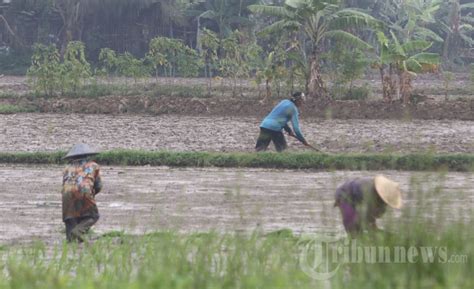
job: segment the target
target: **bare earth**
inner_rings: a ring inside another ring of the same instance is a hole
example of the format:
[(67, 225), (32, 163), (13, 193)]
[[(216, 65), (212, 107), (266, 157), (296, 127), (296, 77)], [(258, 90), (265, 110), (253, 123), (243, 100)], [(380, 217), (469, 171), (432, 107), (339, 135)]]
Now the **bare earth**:
[[(258, 127), (261, 119), (253, 117), (204, 117), (169, 115), (154, 116), (144, 115), (44, 114), (24, 114), (0, 115), (0, 151), (5, 152), (30, 151), (47, 151), (68, 150), (74, 143), (83, 142), (94, 144), (101, 150), (122, 149), (164, 150), (177, 151), (252, 151), (259, 131)], [(343, 120), (328, 120), (305, 118), (303, 111), (301, 128), (308, 141), (326, 152), (423, 152), (428, 150), (433, 152), (474, 153), (474, 121), (440, 120), (365, 120), (361, 119)], [(289, 139), (290, 151), (302, 151), (306, 149), (294, 140)]]
[[(97, 197), (101, 218), (94, 229), (97, 234), (118, 230), (136, 234), (159, 230), (174, 229), (187, 232), (212, 230), (225, 231), (248, 231), (260, 229), (266, 232), (286, 228), (291, 229), (297, 233), (312, 233), (320, 231), (343, 233), (339, 211), (333, 207), (333, 193), (338, 185), (348, 178), (373, 175), (373, 172), (351, 172), (345, 171), (327, 172), (253, 169), (212, 169), (149, 167), (102, 167), (105, 188)], [(51, 244), (64, 240), (61, 216), (60, 190), (62, 166), (0, 165), (0, 244), (17, 244), (39, 239)], [(389, 210), (380, 221), (381, 225), (393, 218), (398, 219), (400, 214), (410, 212), (433, 226), (448, 224), (454, 220), (471, 221), (473, 216), (474, 188), (474, 175), (470, 173), (451, 173), (445, 174), (386, 171), (382, 173), (400, 182), (404, 195), (405, 212)], [(414, 217), (403, 221), (414, 222)]]

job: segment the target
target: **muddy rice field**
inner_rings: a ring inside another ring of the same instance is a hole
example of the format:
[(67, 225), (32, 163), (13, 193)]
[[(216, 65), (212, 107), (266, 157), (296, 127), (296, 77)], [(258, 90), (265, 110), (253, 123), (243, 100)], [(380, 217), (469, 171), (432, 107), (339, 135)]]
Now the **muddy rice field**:
[[(0, 152), (35, 151), (47, 151), (68, 150), (74, 143), (83, 142), (95, 144), (100, 150), (124, 149), (163, 150), (176, 151), (216, 151), (220, 152), (253, 151), (261, 118), (249, 117), (204, 117), (169, 115), (156, 116), (138, 115), (48, 114), (22, 114), (0, 115)], [(422, 152), (429, 151), (443, 153), (474, 153), (474, 121), (442, 120), (364, 120), (360, 119), (342, 120), (305, 119), (303, 111), (301, 128), (308, 141), (325, 152)], [(302, 151), (306, 149), (295, 140), (289, 139), (290, 151)]]
[[(286, 228), (298, 233), (309, 233), (319, 231), (343, 232), (339, 212), (333, 206), (333, 192), (343, 181), (352, 177), (373, 175), (377, 172), (357, 172), (341, 171), (331, 172), (255, 169), (242, 168), (236, 169), (103, 166), (102, 170), (105, 184), (104, 190), (97, 197), (101, 218), (94, 230), (97, 235), (113, 231), (121, 231), (137, 234), (159, 230), (174, 229), (187, 232), (212, 230), (225, 231), (243, 231), (262, 230), (266, 232)], [(259, 119), (251, 117), (213, 117), (124, 115), (34, 114), (0, 115), (0, 152), (24, 152), (68, 150), (73, 143), (84, 142), (95, 144), (100, 150), (123, 149), (186, 151), (252, 151), (258, 132)], [(303, 114), (301, 127), (309, 142), (328, 152), (407, 152), (474, 153), (474, 124), (468, 121), (438, 120), (429, 121), (375, 120), (333, 120), (307, 119)], [(14, 244), (30, 242), (37, 239), (50, 243), (60, 242), (64, 239), (61, 212), (60, 192), (62, 167), (51, 165), (14, 165), (0, 164), (0, 244)], [(399, 182), (404, 193), (405, 210), (435, 226), (460, 220), (472, 221), (474, 196), (474, 176), (472, 172), (462, 173), (406, 172), (387, 171), (380, 172)], [(379, 223), (383, 226), (387, 220), (395, 218), (405, 222), (414, 221), (400, 218), (403, 211), (388, 210)], [(290, 151), (304, 151), (303, 146), (290, 139)]]
[[(263, 230), (264, 232), (288, 228), (297, 233), (308, 233), (320, 231), (343, 232), (338, 210), (333, 207), (333, 193), (338, 185), (348, 178), (370, 175), (374, 172), (351, 172), (347, 171), (327, 172), (256, 169), (236, 169), (144, 167), (102, 167), (105, 188), (97, 197), (101, 218), (93, 230), (98, 235), (116, 230), (137, 234), (159, 230), (173, 229), (189, 232), (213, 230), (224, 231), (242, 231)], [(61, 217), (60, 187), (62, 166), (0, 165), (0, 244), (15, 244), (39, 240), (49, 243), (61, 242), (64, 238)], [(385, 175), (400, 182), (405, 198), (405, 210), (421, 213), (418, 217), (436, 226), (460, 220), (472, 221), (474, 194), (474, 175), (470, 173), (432, 173), (384, 171)], [(386, 214), (379, 222), (383, 228), (384, 221), (399, 217), (402, 212), (388, 209)]]

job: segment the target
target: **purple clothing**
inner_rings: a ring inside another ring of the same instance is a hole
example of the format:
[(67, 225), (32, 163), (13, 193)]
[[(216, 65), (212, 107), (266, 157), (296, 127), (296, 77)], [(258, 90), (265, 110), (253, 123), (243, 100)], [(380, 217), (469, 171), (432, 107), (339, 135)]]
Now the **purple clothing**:
[(335, 206), (339, 206), (342, 216), (343, 222), (346, 232), (353, 234), (362, 232), (365, 229), (376, 228), (375, 219), (383, 214), (385, 207), (383, 202), (378, 195), (375, 189), (374, 178), (355, 178), (357, 179), (349, 180), (337, 188), (336, 193), (336, 199)]

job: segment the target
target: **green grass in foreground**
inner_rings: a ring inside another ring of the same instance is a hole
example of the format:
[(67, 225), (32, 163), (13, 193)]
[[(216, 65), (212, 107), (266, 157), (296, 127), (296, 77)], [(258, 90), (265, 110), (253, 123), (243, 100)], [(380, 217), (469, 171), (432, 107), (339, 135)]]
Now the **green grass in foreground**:
[[(41, 242), (17, 246), (0, 246), (0, 289), (36, 288), (73, 289), (91, 288), (176, 289), (199, 288), (247, 289), (260, 288), (283, 289), (294, 288), (303, 289), (326, 288), (338, 289), (397, 288), (403, 289), (410, 288), (442, 289), (446, 288), (473, 289), (474, 258), (474, 227), (472, 209), (468, 201), (472, 196), (469, 192), (459, 191), (455, 198), (442, 191), (443, 176), (439, 176), (430, 187), (422, 187), (417, 178), (411, 179), (410, 203), (396, 213), (389, 209), (379, 222), (388, 233), (378, 232), (370, 235), (366, 234), (354, 241), (342, 236), (336, 236), (342, 229), (336, 218), (328, 219), (324, 226), (332, 231), (327, 234), (295, 235), (288, 229), (265, 234), (259, 231), (251, 233), (231, 233), (203, 232), (199, 233), (157, 232), (139, 236), (128, 235), (120, 232), (110, 232), (87, 244), (71, 244), (47, 245)], [(324, 277), (318, 273), (335, 273), (323, 281), (314, 279)], [(328, 210), (338, 210), (332, 207), (323, 209), (321, 216), (329, 214)], [(466, 200), (461, 206), (459, 200)]]
[[(143, 289), (204, 288), (300, 288), (353, 288), (472, 288), (474, 263), (472, 257), (474, 247), (473, 238), (473, 226), (459, 224), (437, 234), (429, 233), (419, 227), (406, 229), (403, 234), (389, 235), (378, 233), (371, 238), (359, 239), (350, 243), (348, 239), (342, 238), (330, 243), (318, 243), (316, 236), (295, 236), (288, 230), (267, 234), (227, 234), (207, 233), (181, 234), (173, 232), (159, 232), (141, 236), (117, 235), (109, 237), (103, 237), (92, 243), (78, 246), (65, 244), (50, 248), (41, 243), (19, 248), (10, 248), (0, 252), (0, 258), (5, 261), (0, 265), (0, 289), (27, 288), (138, 288)], [(336, 274), (324, 282), (314, 279), (315, 273), (328, 271)], [(380, 255), (368, 253), (374, 247), (377, 253), (384, 249), (383, 262), (379, 261)], [(396, 259), (395, 252), (405, 252), (407, 256)], [(350, 250), (346, 256), (354, 256), (344, 260), (344, 250)], [(332, 255), (341, 247), (340, 255)], [(362, 257), (358, 250), (364, 252)], [(319, 260), (323, 266), (318, 266)]]
[[(108, 165), (129, 165), (176, 166), (207, 167), (211, 166), (220, 167), (249, 167), (272, 168), (302, 169), (359, 170), (383, 170), (387, 169), (420, 171), (427, 170), (472, 171), (474, 167), (474, 154), (454, 154), (438, 155), (418, 153), (401, 155), (395, 154), (341, 154), (307, 153), (221, 153), (199, 152), (153, 152), (126, 150), (121, 150), (102, 153), (96, 156), (95, 160), (101, 164)], [(0, 163), (54, 164), (60, 164), (65, 162), (61, 159), (66, 152), (37, 153), (0, 153)]]

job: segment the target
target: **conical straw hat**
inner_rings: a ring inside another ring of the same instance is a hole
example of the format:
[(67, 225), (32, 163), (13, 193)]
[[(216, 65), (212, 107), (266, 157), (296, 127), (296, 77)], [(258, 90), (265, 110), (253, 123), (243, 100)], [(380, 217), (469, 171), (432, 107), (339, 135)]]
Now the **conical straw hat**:
[(400, 209), (402, 206), (402, 200), (400, 188), (398, 183), (391, 180), (382, 175), (377, 175), (374, 180), (376, 190), (378, 194), (384, 202), (388, 205), (393, 208)]
[(92, 148), (87, 144), (81, 143), (77, 144), (75, 144), (69, 151), (65, 157), (62, 159), (67, 159), (75, 157), (80, 156), (94, 155), (99, 153), (98, 151)]

